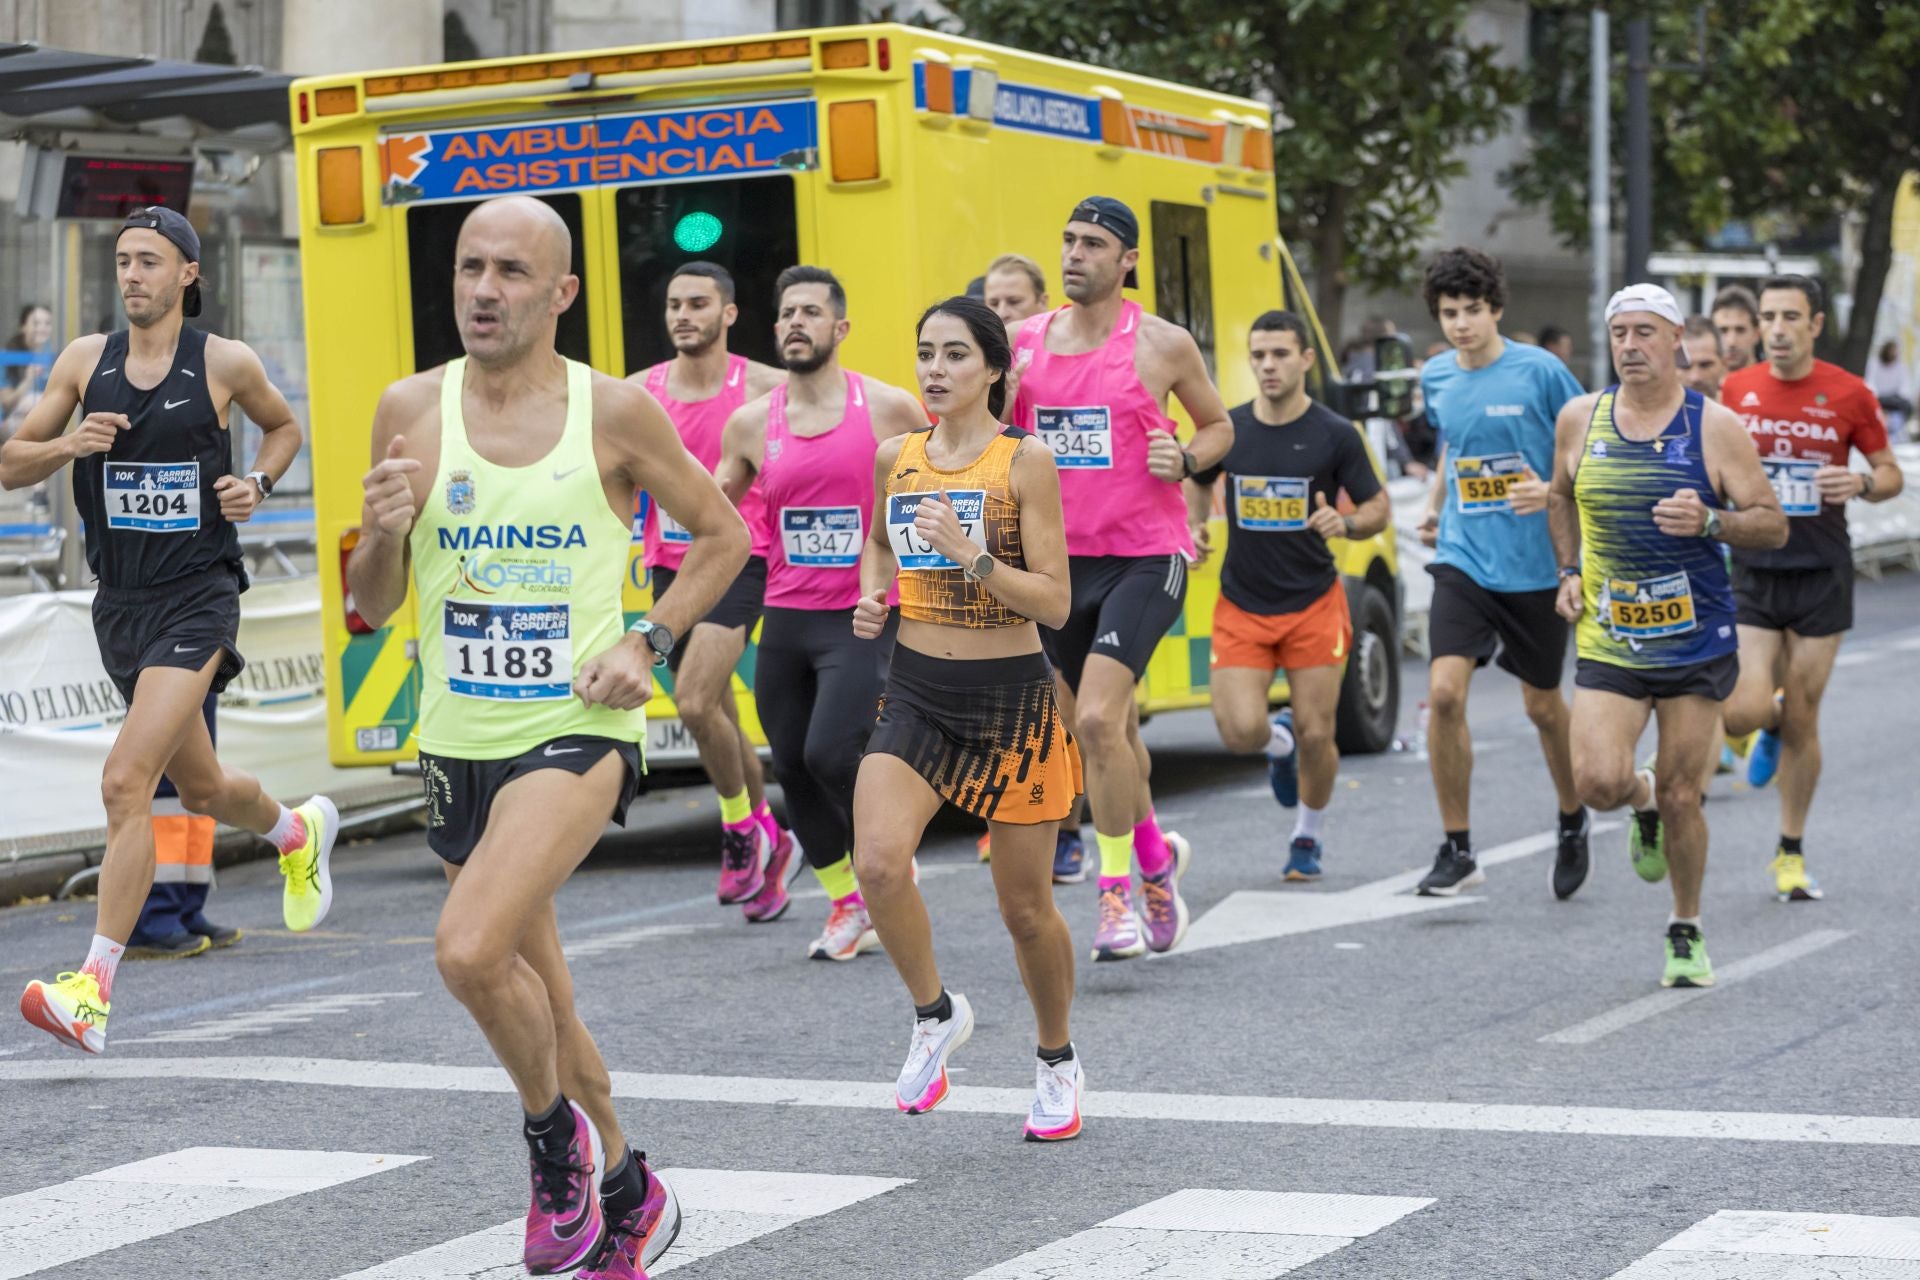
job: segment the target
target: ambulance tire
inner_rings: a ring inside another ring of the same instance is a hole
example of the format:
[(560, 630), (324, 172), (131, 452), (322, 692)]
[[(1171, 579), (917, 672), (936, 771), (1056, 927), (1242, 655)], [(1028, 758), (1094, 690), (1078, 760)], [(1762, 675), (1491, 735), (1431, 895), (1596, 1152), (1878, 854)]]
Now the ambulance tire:
[(1390, 749), (1397, 726), (1400, 694), (1400, 673), (1398, 627), (1393, 605), (1387, 595), (1377, 587), (1349, 577), (1346, 582), (1354, 632), (1351, 652), (1343, 680), (1336, 722), (1336, 745), (1343, 754), (1376, 754)]

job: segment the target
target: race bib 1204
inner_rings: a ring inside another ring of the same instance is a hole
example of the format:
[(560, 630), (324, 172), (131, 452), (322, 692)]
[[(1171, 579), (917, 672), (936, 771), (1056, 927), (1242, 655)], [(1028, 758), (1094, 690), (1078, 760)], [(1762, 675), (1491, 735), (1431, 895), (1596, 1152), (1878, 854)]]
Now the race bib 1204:
[(1089, 468), (1110, 469), (1113, 465), (1113, 446), (1110, 410), (1106, 405), (1074, 407), (1036, 407), (1036, 435), (1052, 452), (1059, 468)]
[(1509, 491), (1513, 483), (1521, 478), (1528, 464), (1522, 454), (1515, 452), (1476, 457), (1462, 457), (1453, 460), (1458, 508), (1464, 515), (1511, 511)]
[(1790, 517), (1805, 517), (1817, 515), (1822, 505), (1815, 478), (1821, 464), (1816, 461), (1787, 458), (1762, 458), (1763, 466), (1785, 514)]
[(1238, 527), (1251, 531), (1272, 532), (1306, 530), (1309, 511), (1309, 478), (1302, 477), (1235, 476), (1232, 487), (1235, 520)]
[(1698, 626), (1689, 578), (1684, 570), (1672, 574), (1641, 580), (1608, 579), (1604, 585), (1603, 613), (1609, 630), (1620, 640), (1644, 640), (1692, 632)]
[(510, 701), (561, 699), (571, 696), (573, 672), (568, 604), (488, 604), (448, 600), (444, 602), (443, 630), (444, 662), (449, 689), (456, 695), (489, 700)]
[[(929, 492), (889, 494), (887, 506), (888, 537), (902, 571), (952, 570), (960, 566), (934, 549), (918, 532), (914, 523), (917, 510), (923, 500), (940, 496)], [(946, 496), (952, 504), (964, 537), (978, 544), (982, 539), (985, 494), (983, 490), (947, 491)]]
[(789, 564), (799, 566), (844, 568), (858, 566), (862, 536), (860, 508), (853, 506), (823, 506), (819, 507), (784, 507), (780, 513), (780, 530), (783, 552)]
[(104, 465), (107, 524), (110, 529), (135, 530), (153, 533), (189, 533), (200, 528), (201, 496), (199, 462), (151, 463), (108, 461)]

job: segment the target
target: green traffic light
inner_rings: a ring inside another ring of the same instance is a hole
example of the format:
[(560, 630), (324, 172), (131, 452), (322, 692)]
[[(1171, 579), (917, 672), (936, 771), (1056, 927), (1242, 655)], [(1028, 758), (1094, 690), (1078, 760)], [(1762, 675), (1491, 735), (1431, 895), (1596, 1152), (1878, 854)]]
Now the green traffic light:
[(683, 215), (676, 225), (672, 236), (677, 247), (688, 253), (700, 253), (712, 248), (722, 236), (723, 226), (719, 218), (710, 213), (698, 211)]

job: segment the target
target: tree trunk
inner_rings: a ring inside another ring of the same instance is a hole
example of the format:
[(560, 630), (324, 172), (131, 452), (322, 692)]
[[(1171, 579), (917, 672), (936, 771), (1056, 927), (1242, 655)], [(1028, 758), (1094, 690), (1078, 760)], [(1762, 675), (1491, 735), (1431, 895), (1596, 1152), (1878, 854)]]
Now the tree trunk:
[(1344, 219), (1349, 197), (1347, 188), (1335, 187), (1330, 193), (1312, 237), (1314, 248), (1314, 305), (1333, 350), (1330, 354), (1337, 360), (1346, 338), (1343, 325), (1343, 309), (1346, 278), (1344, 259), (1346, 247)]
[(1883, 169), (1871, 193), (1867, 206), (1859, 272), (1854, 287), (1850, 323), (1841, 349), (1839, 364), (1856, 375), (1864, 375), (1871, 352), (1878, 312), (1892, 258), (1892, 226), (1896, 199), (1905, 175), (1903, 166), (1894, 165)]

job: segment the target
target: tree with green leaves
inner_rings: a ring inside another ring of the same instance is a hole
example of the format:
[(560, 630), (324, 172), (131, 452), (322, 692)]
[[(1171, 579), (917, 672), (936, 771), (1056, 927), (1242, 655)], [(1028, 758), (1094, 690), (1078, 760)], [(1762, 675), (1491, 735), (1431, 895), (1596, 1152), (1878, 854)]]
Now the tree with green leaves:
[(1464, 29), (1469, 0), (1169, 0), (1149, 5), (1133, 0), (946, 0), (968, 36), (1272, 103), (1282, 124), (1273, 137), (1281, 231), (1310, 254), (1316, 306), (1332, 337), (1339, 340), (1343, 292), (1350, 283), (1386, 290), (1408, 285), (1446, 185), (1466, 172), (1461, 149), (1498, 131), (1525, 90), (1521, 71), (1500, 65), (1498, 47), (1471, 40)]
[[(1609, 7), (1617, 33), (1624, 19), (1645, 15), (1652, 23), (1655, 68), (1650, 77), (1654, 148), (1653, 206), (1655, 244), (1702, 243), (1732, 219), (1785, 226), (1825, 224), (1857, 212), (1865, 221), (1860, 268), (1852, 289), (1854, 323), (1835, 348), (1840, 363), (1857, 373), (1864, 369), (1891, 258), (1893, 207), (1902, 179), (1920, 167), (1920, 6), (1909, 0), (1715, 0), (1696, 7), (1621, 0)], [(1535, 50), (1532, 154), (1505, 176), (1517, 197), (1546, 205), (1569, 243), (1584, 242), (1587, 199), (1587, 6), (1559, 0), (1535, 5), (1546, 25)], [(1623, 76), (1614, 77), (1615, 120), (1624, 119)], [(1616, 176), (1624, 156), (1623, 130), (1615, 128)], [(1625, 188), (1617, 175), (1612, 194), (1622, 200)]]

